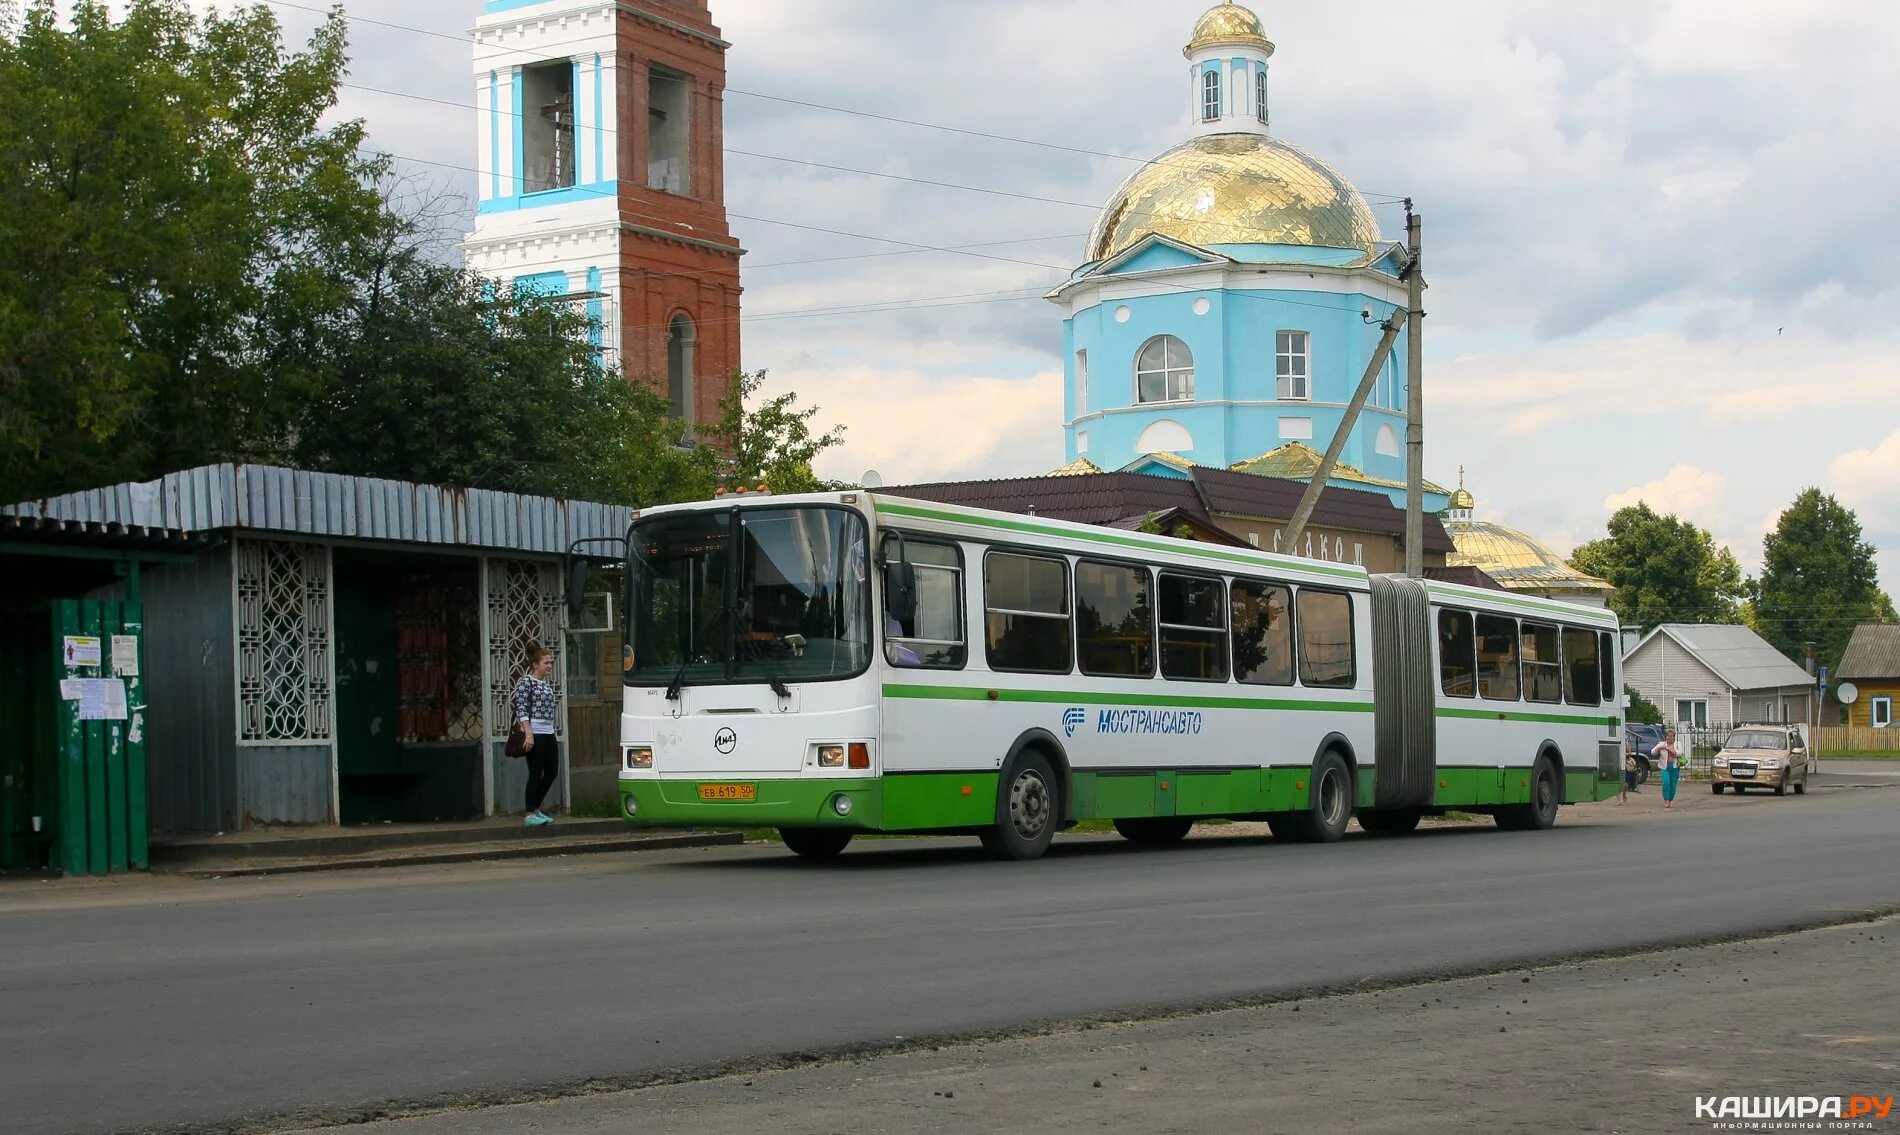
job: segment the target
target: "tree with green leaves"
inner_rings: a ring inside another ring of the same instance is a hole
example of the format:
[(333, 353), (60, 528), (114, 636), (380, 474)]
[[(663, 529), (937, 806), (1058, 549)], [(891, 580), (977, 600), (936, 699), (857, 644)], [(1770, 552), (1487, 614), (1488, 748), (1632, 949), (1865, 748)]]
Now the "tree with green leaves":
[(1856, 513), (1820, 489), (1811, 487), (1801, 491), (1764, 539), (1763, 570), (1752, 599), (1753, 622), (1759, 633), (1791, 659), (1802, 660), (1807, 642), (1815, 643), (1817, 663), (1836, 669), (1855, 626), (1863, 622), (1896, 621), (1893, 602), (1878, 586), (1874, 545), (1864, 540)]
[(1638, 723), (1659, 724), (1663, 723), (1663, 716), (1659, 707), (1652, 701), (1632, 687), (1625, 685), (1627, 704), (1625, 716), (1628, 721)]
[(1610, 604), (1626, 626), (1649, 628), (1665, 623), (1738, 623), (1745, 589), (1739, 563), (1731, 552), (1716, 545), (1709, 532), (1675, 516), (1659, 514), (1644, 502), (1619, 509), (1610, 519), (1606, 537), (1583, 544), (1574, 551), (1569, 561), (1574, 568), (1606, 580), (1618, 589)]
[(783, 492), (821, 488), (810, 462), (840, 441), (840, 429), (818, 432), (793, 393), (763, 396), (764, 373), (735, 376), (719, 420), (701, 430), (706, 445), (679, 447), (679, 426), (647, 384), (605, 372), (584, 313), (564, 300), (518, 292), (431, 259), (429, 204), (413, 210), (383, 159), (364, 156), (361, 122), (322, 125), (346, 66), (345, 20), (333, 12), (302, 51), (288, 51), (267, 7), (198, 16), (181, 0), (132, 0), (118, 19), (101, 0), (80, 0), (63, 23), (52, 0), (35, 0), (16, 34), (0, 33), (0, 166), (15, 172), (0, 182), (0, 305), (0, 501), (12, 501), (226, 460), (290, 462), (323, 471), (645, 505), (710, 496), (717, 486), (766, 483)]
[(311, 342), (351, 298), (351, 282), (340, 264), (387, 223), (375, 185), (382, 163), (362, 155), (362, 123), (324, 124), (346, 64), (342, 15), (325, 19), (302, 52), (285, 50), (275, 18), (263, 7), (198, 17), (181, 0), (132, 0), (120, 18), (102, 0), (77, 0), (64, 22), (53, 0), (34, 0), (15, 34), (0, 39), (0, 212), (0, 426), (0, 501), (94, 485), (214, 460), (278, 455), (297, 408), (321, 383)]

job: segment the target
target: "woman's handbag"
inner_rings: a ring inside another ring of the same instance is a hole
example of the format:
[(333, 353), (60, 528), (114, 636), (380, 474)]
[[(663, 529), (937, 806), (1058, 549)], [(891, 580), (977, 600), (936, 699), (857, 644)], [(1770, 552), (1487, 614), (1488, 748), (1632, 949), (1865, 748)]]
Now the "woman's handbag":
[(506, 756), (513, 758), (525, 757), (529, 752), (529, 724), (518, 721), (511, 730), (505, 743), (504, 751)]

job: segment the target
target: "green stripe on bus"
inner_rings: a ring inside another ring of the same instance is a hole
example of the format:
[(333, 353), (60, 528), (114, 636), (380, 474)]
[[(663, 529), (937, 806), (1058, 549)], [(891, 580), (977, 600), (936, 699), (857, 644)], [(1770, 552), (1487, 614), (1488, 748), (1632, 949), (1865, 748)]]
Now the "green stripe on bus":
[(888, 684), (882, 688), (885, 697), (927, 700), (967, 700), (1063, 704), (1310, 711), (1372, 712), (1373, 704), (1368, 701), (1338, 701), (1246, 698), (1185, 695), (1100, 693), (1092, 692), (1006, 689), (1001, 688)]
[(1436, 709), (1437, 717), (1491, 721), (1500, 720), (1615, 727), (1619, 720), (1612, 715), (1585, 716), (1549, 713), (1446, 708)]
[(1271, 557), (1266, 553), (1227, 552), (1183, 541), (1169, 543), (1106, 531), (1075, 531), (1032, 522), (980, 517), (948, 510), (922, 508), (879, 501), (876, 510), (883, 513), (1098, 543), (1147, 551), (1162, 551), (1259, 569), (1292, 571), (1364, 582), (1367, 577), (1364, 571), (1336, 567), (1316, 562), (1299, 561), (1289, 562), (1285, 557)]

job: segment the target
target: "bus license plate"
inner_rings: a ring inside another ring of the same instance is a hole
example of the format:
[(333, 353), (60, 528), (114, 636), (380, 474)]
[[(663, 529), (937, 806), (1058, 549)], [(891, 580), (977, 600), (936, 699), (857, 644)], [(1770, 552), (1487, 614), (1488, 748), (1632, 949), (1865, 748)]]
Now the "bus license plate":
[(702, 784), (697, 791), (701, 800), (732, 800), (751, 801), (756, 799), (756, 784)]

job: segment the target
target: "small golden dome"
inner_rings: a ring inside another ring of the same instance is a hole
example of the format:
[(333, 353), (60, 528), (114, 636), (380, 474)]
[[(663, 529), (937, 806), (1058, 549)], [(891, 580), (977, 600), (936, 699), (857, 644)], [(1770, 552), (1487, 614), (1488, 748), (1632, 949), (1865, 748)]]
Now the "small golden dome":
[(1229, 0), (1225, 0), (1202, 15), (1196, 24), (1192, 38), (1183, 53), (1190, 56), (1202, 48), (1214, 46), (1240, 46), (1258, 49), (1271, 56), (1275, 47), (1265, 36), (1260, 20), (1252, 11)]
[(1448, 508), (1455, 510), (1471, 510), (1475, 508), (1475, 501), (1472, 495), (1461, 486), (1453, 491), (1449, 498)]
[(1199, 246), (1218, 244), (1281, 244), (1369, 250), (1382, 239), (1377, 220), (1356, 187), (1326, 162), (1300, 148), (1262, 135), (1232, 133), (1196, 137), (1159, 156), (1129, 177), (1109, 200), (1090, 235), (1087, 258), (1094, 262), (1127, 249), (1152, 232)]

